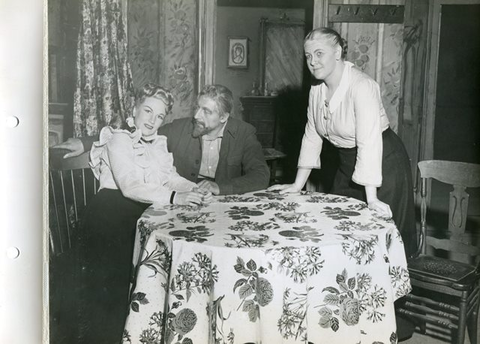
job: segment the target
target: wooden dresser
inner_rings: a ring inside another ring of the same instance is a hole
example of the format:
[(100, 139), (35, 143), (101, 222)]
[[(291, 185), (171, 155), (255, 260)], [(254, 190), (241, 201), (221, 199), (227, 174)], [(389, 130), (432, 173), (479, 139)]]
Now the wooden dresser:
[(243, 119), (254, 126), (257, 131), (257, 137), (263, 148), (276, 148), (276, 130), (277, 123), (274, 111), (274, 102), (277, 97), (265, 96), (246, 96), (240, 98), (243, 109)]
[(277, 160), (286, 157), (284, 153), (278, 150), (278, 141), (277, 137), (278, 129), (278, 124), (277, 117), (274, 110), (275, 101), (277, 97), (271, 96), (245, 96), (240, 98), (243, 109), (243, 120), (253, 125), (257, 130), (256, 135), (263, 148), (263, 152), (271, 171), (270, 184), (276, 183), (277, 173), (276, 169), (277, 165)]

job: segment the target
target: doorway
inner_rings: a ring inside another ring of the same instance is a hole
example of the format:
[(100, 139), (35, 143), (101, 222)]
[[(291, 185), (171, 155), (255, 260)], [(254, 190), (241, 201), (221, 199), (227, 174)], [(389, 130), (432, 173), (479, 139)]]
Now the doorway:
[(480, 29), (480, 4), (475, 5), (443, 5), (441, 11), (440, 37), (438, 67), (435, 114), (434, 145), (433, 159), (459, 161), (480, 164), (480, 66), (478, 62), (480, 55), (480, 40), (478, 36)]
[[(433, 4), (432, 19), (432, 36), (428, 96), (424, 159), (432, 159), (458, 161), (480, 164), (480, 67), (477, 62), (480, 57), (480, 40), (478, 34), (480, 30), (480, 0), (435, 0)], [(448, 185), (433, 180), (430, 203), (432, 211), (436, 214), (435, 219), (444, 224), (448, 222), (448, 197), (450, 189)], [(480, 230), (480, 189), (466, 189), (470, 195), (467, 222), (467, 232), (478, 240)]]

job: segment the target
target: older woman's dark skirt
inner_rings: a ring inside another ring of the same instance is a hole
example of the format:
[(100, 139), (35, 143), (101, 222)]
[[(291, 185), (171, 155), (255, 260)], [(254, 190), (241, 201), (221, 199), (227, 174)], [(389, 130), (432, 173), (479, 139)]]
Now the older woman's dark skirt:
[(79, 324), (79, 343), (119, 343), (122, 337), (125, 319), (128, 313), (128, 299), (132, 270), (132, 260), (136, 223), (143, 212), (149, 205), (133, 201), (124, 197), (119, 190), (102, 189), (91, 201), (86, 211), (83, 223), (81, 227), (79, 251), (80, 268), (79, 277), (79, 304), (78, 308)]
[[(417, 236), (414, 203), (413, 187), (410, 163), (408, 155), (402, 142), (398, 136), (389, 128), (383, 132), (382, 186), (376, 190), (378, 199), (388, 204), (393, 212), (393, 219), (402, 236), (407, 256), (408, 258), (415, 253), (417, 249)], [(352, 197), (366, 202), (365, 187), (352, 182), (352, 177), (355, 167), (357, 155), (357, 148), (339, 148), (339, 167), (335, 176), (332, 188), (331, 193)]]

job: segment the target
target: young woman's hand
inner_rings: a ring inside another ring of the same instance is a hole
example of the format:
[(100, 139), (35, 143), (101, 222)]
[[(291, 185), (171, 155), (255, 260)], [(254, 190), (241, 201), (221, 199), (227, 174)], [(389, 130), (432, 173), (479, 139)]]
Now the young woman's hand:
[(204, 179), (197, 184), (199, 188), (204, 190), (210, 192), (215, 195), (219, 195), (220, 194), (220, 190), (218, 184), (212, 181), (206, 180)]
[(192, 190), (200, 193), (203, 195), (202, 199), (203, 203), (211, 203), (213, 200), (213, 196), (212, 192), (209, 191), (201, 188), (196, 188)]
[(197, 206), (202, 204), (205, 195), (203, 193), (196, 191), (186, 191), (182, 192), (177, 192), (175, 195), (174, 200), (174, 204), (178, 205), (182, 205)]
[(58, 144), (53, 147), (55, 149), (65, 149), (70, 151), (71, 152), (66, 154), (65, 153), (64, 158), (68, 158), (78, 156), (84, 153), (84, 147), (81, 140), (80, 140), (76, 138), (68, 138), (68, 140), (62, 143)]
[(297, 188), (299, 187), (295, 185), (297, 184), (277, 184), (267, 188), (267, 191), (279, 191), (280, 194), (291, 193), (297, 193), (301, 191), (301, 188)]
[(368, 208), (377, 212), (382, 216), (390, 218), (392, 217), (392, 212), (389, 205), (377, 199), (374, 199), (368, 202)]

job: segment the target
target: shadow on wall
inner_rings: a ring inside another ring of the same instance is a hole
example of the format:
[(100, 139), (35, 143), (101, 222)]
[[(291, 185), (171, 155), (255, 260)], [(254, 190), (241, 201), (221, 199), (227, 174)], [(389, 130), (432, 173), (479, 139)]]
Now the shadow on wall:
[[(286, 158), (282, 159), (283, 183), (293, 183), (295, 179), (299, 154), (302, 140), (307, 120), (308, 98), (309, 94), (308, 90), (303, 90), (299, 88), (286, 88), (280, 91), (275, 103), (275, 112), (277, 115), (278, 124), (277, 143), (282, 151), (286, 154)], [(324, 141), (321, 157), (322, 169), (318, 170), (312, 170), (310, 180), (317, 186), (317, 191), (326, 192), (330, 191), (338, 164), (338, 153), (328, 141)]]

